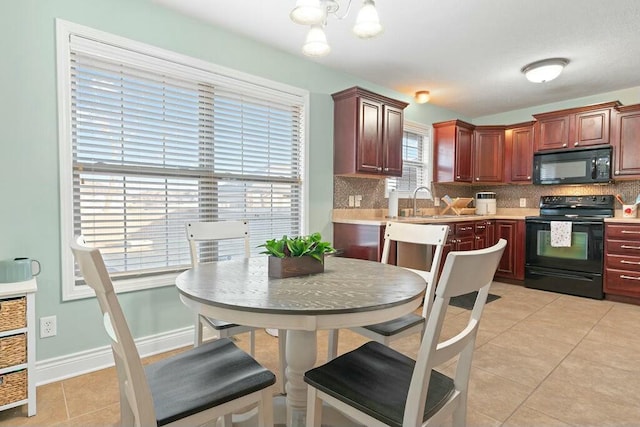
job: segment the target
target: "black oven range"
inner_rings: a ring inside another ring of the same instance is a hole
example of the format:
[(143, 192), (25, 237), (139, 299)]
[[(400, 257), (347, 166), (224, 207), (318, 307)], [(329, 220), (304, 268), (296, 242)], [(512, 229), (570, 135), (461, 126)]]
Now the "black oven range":
[(607, 195), (581, 196), (542, 196), (540, 200), (540, 215), (536, 217), (526, 217), (525, 287), (539, 289), (598, 299), (604, 299), (602, 278), (603, 274), (604, 230), (604, 219), (614, 215), (614, 196)]

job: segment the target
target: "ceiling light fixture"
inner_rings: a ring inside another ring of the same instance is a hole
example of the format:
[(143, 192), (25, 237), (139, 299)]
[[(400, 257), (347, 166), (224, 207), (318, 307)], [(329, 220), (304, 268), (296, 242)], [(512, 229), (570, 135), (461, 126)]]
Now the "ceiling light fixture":
[(305, 55), (313, 57), (319, 57), (327, 55), (330, 51), (330, 47), (327, 42), (326, 35), (324, 31), (320, 25), (314, 24), (316, 25), (312, 25), (306, 37), (305, 42), (302, 47), (302, 51)]
[(427, 103), (429, 102), (430, 98), (430, 92), (428, 91), (417, 91), (414, 96), (415, 101), (420, 104)]
[(569, 60), (565, 58), (550, 58), (534, 62), (525, 66), (521, 70), (529, 81), (536, 83), (541, 83), (550, 81), (558, 77), (561, 73), (563, 69), (569, 62)]
[[(349, 0), (344, 15), (340, 16), (337, 13), (340, 8), (338, 1), (332, 0), (297, 0), (294, 8), (290, 14), (290, 19), (294, 22), (298, 24), (311, 26), (302, 50), (305, 55), (317, 57), (327, 55), (330, 50), (323, 28), (327, 23), (327, 18), (330, 14), (341, 20), (346, 18), (350, 10), (352, 0)], [(358, 14), (353, 29), (354, 34), (361, 38), (370, 38), (374, 37), (383, 31), (375, 5), (374, 0), (363, 0), (363, 5)]]

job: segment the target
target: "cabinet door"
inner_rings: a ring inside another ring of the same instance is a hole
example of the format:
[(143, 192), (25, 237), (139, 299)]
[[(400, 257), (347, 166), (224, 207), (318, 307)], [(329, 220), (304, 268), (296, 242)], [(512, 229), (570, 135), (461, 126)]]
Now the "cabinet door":
[(569, 137), (570, 119), (570, 115), (562, 115), (564, 116), (551, 117), (538, 120), (536, 124), (537, 129), (536, 134), (536, 151), (566, 148), (568, 145)]
[[(333, 223), (333, 247), (339, 250), (343, 251), (342, 256), (349, 258), (353, 258), (374, 261), (380, 261), (381, 257), (384, 240), (384, 232), (385, 226), (355, 224)], [(395, 264), (395, 253), (392, 260)]]
[(359, 111), (359, 116), (357, 150), (357, 169), (359, 172), (374, 173), (380, 173), (382, 170), (382, 159), (381, 155), (382, 135), (383, 129), (382, 125), (383, 115), (383, 107), (380, 102), (372, 101), (364, 98), (360, 98), (358, 103)]
[(635, 110), (626, 111), (618, 113), (615, 124), (613, 143), (614, 149), (614, 175), (617, 177), (631, 177), (635, 178), (640, 177), (640, 105), (633, 106)]
[(402, 176), (402, 163), (403, 117), (403, 110), (389, 106), (384, 106), (384, 137), (382, 143), (383, 169), (384, 175), (395, 176)]
[(474, 162), (473, 173), (475, 182), (502, 182), (503, 178), (504, 152), (504, 130), (476, 130), (473, 142), (473, 154)]
[(469, 129), (457, 126), (456, 127), (455, 156), (455, 166), (454, 164), (455, 176), (454, 181), (459, 182), (472, 182), (472, 163), (473, 135), (473, 131)]
[(475, 224), (475, 242), (474, 249), (481, 249), (489, 247), (493, 245), (494, 234), (494, 230), (495, 226), (493, 225), (492, 221), (477, 221)]
[(520, 220), (496, 220), (496, 240), (503, 238), (508, 242), (496, 272), (496, 277), (500, 277), (520, 280), (524, 280), (524, 221)]
[(506, 158), (508, 173), (506, 177), (506, 181), (511, 182), (532, 182), (532, 177), (534, 142), (534, 127), (531, 125), (507, 130), (506, 145)]
[(574, 115), (574, 122), (575, 128), (570, 134), (572, 138), (568, 143), (574, 147), (596, 145), (609, 144), (610, 123), (611, 109), (606, 109), (578, 113)]

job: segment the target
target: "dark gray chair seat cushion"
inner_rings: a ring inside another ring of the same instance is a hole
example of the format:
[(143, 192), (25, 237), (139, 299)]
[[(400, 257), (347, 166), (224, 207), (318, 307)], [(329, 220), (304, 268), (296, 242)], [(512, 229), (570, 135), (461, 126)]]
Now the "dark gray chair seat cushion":
[(154, 402), (158, 427), (212, 407), (222, 404), (274, 384), (276, 379), (274, 374), (260, 365), (249, 355), (237, 347), (228, 338), (207, 342), (202, 345), (158, 362), (145, 366), (145, 371)]
[(425, 323), (425, 320), (422, 316), (412, 313), (386, 322), (365, 326), (364, 328), (384, 336), (391, 336), (399, 333), (415, 325), (420, 325)]
[[(402, 427), (402, 423), (406, 399), (415, 363), (414, 360), (379, 343), (372, 341), (323, 365), (305, 373), (305, 382), (326, 393), (391, 426)], [(432, 371), (428, 391), (424, 414), (424, 421), (441, 408), (454, 391), (454, 384), (452, 379), (436, 371)]]

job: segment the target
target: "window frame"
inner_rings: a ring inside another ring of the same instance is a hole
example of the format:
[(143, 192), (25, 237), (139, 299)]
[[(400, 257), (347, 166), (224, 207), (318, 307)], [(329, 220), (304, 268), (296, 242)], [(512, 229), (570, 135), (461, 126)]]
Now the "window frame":
[[(422, 162), (423, 178), (422, 182), (417, 184), (419, 186), (426, 186), (431, 189), (433, 181), (433, 130), (432, 126), (425, 125), (421, 123), (405, 120), (403, 127), (403, 140), (404, 138), (404, 132), (409, 132), (421, 135), (427, 138), (428, 142), (422, 146), (423, 152)], [(398, 190), (398, 198), (413, 198), (413, 192), (405, 190)], [(385, 181), (385, 198), (389, 198), (390, 189), (389, 180), (394, 178), (387, 178)], [(417, 197), (421, 199), (426, 199), (430, 200), (434, 197), (426, 192), (419, 192)], [(403, 157), (403, 165), (405, 160)], [(404, 144), (403, 149), (404, 152)]]
[[(70, 37), (75, 35), (175, 63), (192, 68), (198, 72), (212, 73), (224, 79), (230, 79), (242, 86), (258, 86), (270, 91), (279, 91), (293, 95), (302, 99), (303, 119), (305, 124), (301, 130), (302, 158), (302, 174), (300, 220), (302, 233), (306, 233), (308, 226), (309, 184), (308, 180), (309, 166), (309, 91), (252, 75), (188, 56), (56, 18), (56, 60), (58, 107), (59, 172), (61, 249), (62, 293), (63, 301), (92, 297), (95, 293), (89, 286), (75, 284), (74, 259), (69, 248), (74, 232), (73, 218), (74, 210), (73, 170), (72, 149), (73, 144), (71, 134), (72, 130), (71, 79), (69, 68), (71, 57)], [(175, 285), (175, 277), (180, 273), (174, 272), (119, 280), (113, 285), (118, 293)]]

